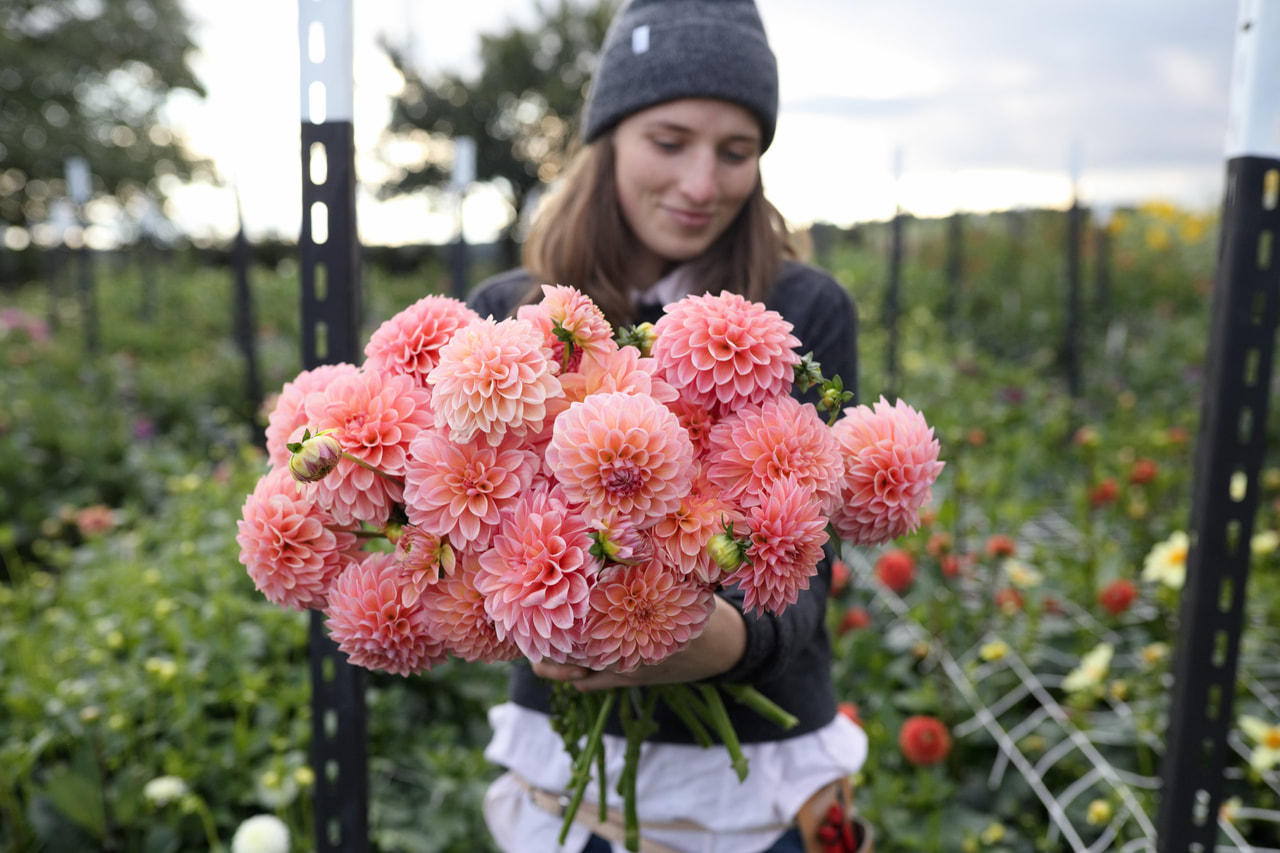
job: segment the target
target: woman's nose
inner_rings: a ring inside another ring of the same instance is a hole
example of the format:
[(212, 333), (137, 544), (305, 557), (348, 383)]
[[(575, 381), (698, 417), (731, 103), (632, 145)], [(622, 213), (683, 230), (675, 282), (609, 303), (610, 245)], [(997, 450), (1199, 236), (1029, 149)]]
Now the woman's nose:
[(683, 167), (679, 184), (681, 192), (691, 203), (699, 205), (708, 205), (714, 200), (716, 192), (716, 164), (714, 152), (698, 151), (688, 158)]

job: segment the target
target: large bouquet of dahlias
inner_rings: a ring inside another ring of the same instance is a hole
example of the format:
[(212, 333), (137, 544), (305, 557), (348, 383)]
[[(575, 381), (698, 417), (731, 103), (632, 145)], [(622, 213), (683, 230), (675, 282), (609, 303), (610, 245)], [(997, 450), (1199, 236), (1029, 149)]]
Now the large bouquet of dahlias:
[[(741, 587), (746, 610), (781, 612), (810, 584), (830, 527), (855, 544), (879, 544), (913, 530), (941, 467), (938, 443), (921, 415), (903, 403), (852, 407), (834, 421), (848, 393), (794, 349), (800, 344), (781, 315), (734, 294), (691, 296), (669, 306), (659, 323), (622, 330), (618, 336), (592, 301), (571, 287), (543, 286), (544, 298), (508, 319), (483, 318), (454, 299), (429, 295), (386, 322), (370, 338), (361, 367), (341, 363), (305, 371), (282, 388), (265, 433), (270, 467), (245, 502), (239, 528), (240, 557), (260, 592), (282, 607), (322, 610), (331, 636), (353, 664), (407, 676), (453, 657), (468, 661), (543, 660), (628, 671), (678, 652), (705, 628), (719, 586)], [(575, 761), (573, 813), (601, 756), (600, 737), (606, 717), (616, 709), (637, 749), (659, 695), (698, 732), (718, 734), (740, 775), (747, 770), (716, 688), (683, 686), (589, 694), (558, 689), (554, 718)], [(784, 724), (788, 715), (749, 688), (733, 686), (724, 691)], [(789, 395), (795, 383), (821, 383), (822, 405), (835, 425)], [(633, 788), (622, 792), (634, 833)]]

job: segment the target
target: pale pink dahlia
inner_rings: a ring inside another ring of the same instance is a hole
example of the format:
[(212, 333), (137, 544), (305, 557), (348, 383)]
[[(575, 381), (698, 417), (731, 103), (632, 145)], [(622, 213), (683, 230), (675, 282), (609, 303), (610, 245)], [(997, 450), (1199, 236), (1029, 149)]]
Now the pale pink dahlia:
[(583, 513), (591, 518), (606, 518), (612, 513), (621, 518), (628, 518), (642, 529), (678, 507), (681, 498), (689, 489), (694, 471), (692, 446), (673, 413), (650, 397), (623, 393), (595, 394), (575, 404), (556, 420), (552, 439), (546, 450), (546, 461), (570, 501), (584, 504)]
[(405, 525), (396, 539), (394, 554), (404, 576), (403, 600), (406, 605), (413, 605), (426, 589), (438, 582), (442, 571), (449, 572), (455, 568), (456, 556), (450, 544), (442, 538), (413, 525)]
[(822, 546), (829, 540), (819, 502), (808, 488), (802, 486), (793, 478), (789, 477), (772, 484), (761, 504), (747, 509), (745, 522), (750, 542), (744, 563), (725, 580), (725, 584), (736, 584), (744, 590), (744, 611), (758, 610), (778, 613), (797, 600), (800, 591), (806, 589), (823, 554)]
[(619, 392), (646, 395), (660, 402), (671, 404), (678, 400), (679, 396), (675, 388), (657, 376), (657, 363), (651, 358), (644, 358), (634, 347), (625, 347), (584, 362), (577, 372), (561, 374), (560, 381), (566, 397), (570, 402), (578, 402), (593, 394)]
[(477, 555), (465, 554), (454, 570), (444, 576), (425, 593), (423, 602), (437, 633), (449, 653), (468, 662), (480, 662), (491, 663), (512, 660), (520, 656), (520, 648), (512, 641), (499, 639), (493, 619), (485, 611), (484, 598), (476, 587), (475, 580), (480, 569)]
[(723, 418), (710, 432), (709, 478), (724, 490), (726, 497), (739, 500), (748, 505), (756, 503), (773, 482), (791, 475), (799, 484), (813, 490), (826, 510), (838, 490), (843, 464), (834, 435), (812, 405), (800, 403), (789, 395), (747, 407)]
[(548, 360), (550, 352), (534, 324), (518, 319), (503, 320), (481, 319), (464, 327), (440, 350), (440, 361), (427, 377), (436, 414), (436, 426), (450, 430), (451, 439), (459, 443), (468, 442), (480, 431), (491, 446), (498, 444), (507, 432), (518, 436), (541, 431), (547, 414), (546, 402), (563, 394)]
[(721, 571), (711, 559), (707, 546), (712, 537), (721, 531), (726, 523), (733, 524), (742, 520), (736, 503), (726, 499), (719, 488), (712, 485), (702, 473), (695, 480), (695, 484), (682, 499), (678, 508), (657, 521), (647, 532), (650, 539), (663, 555), (665, 560), (682, 574), (703, 583), (714, 584), (720, 580)]
[(327, 591), (334, 578), (352, 561), (357, 542), (353, 534), (337, 529), (331, 516), (319, 508), (303, 493), (286, 468), (274, 468), (260, 479), (243, 506), (236, 539), (240, 547), (239, 561), (245, 566), (256, 587), (267, 599), (280, 606), (301, 611), (312, 607), (323, 608)]
[(601, 565), (590, 553), (593, 538), (583, 518), (554, 489), (529, 492), (513, 507), (504, 511), (501, 527), (480, 559), (480, 569), (474, 583), (485, 599), (485, 606), (501, 639), (514, 641), (524, 655), (535, 663), (545, 657), (563, 663), (572, 653), (580, 636), (581, 622), (587, 610), (589, 589)]
[(341, 363), (321, 366), (300, 373), (290, 382), (285, 383), (281, 391), (276, 397), (269, 416), (265, 434), (268, 459), (273, 467), (287, 465), (290, 455), (286, 445), (301, 437), (302, 429), (307, 426), (305, 400), (308, 394), (322, 390), (337, 378), (357, 374), (359, 369), (352, 364)]
[(666, 307), (665, 314), (655, 326), (656, 338), (652, 353), (664, 377), (685, 396), (717, 415), (789, 392), (800, 356), (792, 349), (801, 343), (791, 333), (792, 325), (778, 313), (726, 291), (717, 296), (688, 296)]
[(410, 446), (405, 473), (404, 505), (409, 521), (440, 537), (447, 537), (460, 548), (485, 548), (497, 527), (502, 509), (517, 500), (528, 488), (539, 461), (533, 453), (508, 442), (495, 447), (480, 438), (457, 445), (435, 429), (422, 431)]
[(387, 320), (374, 332), (365, 348), (365, 369), (394, 374), (409, 375), (419, 387), (426, 387), (426, 376), (438, 363), (440, 350), (459, 328), (477, 319), (478, 315), (463, 303), (453, 298), (435, 295), (422, 298)]
[(332, 638), (352, 664), (405, 676), (421, 672), (446, 661), (447, 654), (432, 625), (430, 615), (419, 600), (411, 605), (404, 601), (404, 576), (393, 554), (372, 552), (362, 561), (347, 568), (334, 582), (330, 591), (326, 624)]
[(427, 391), (416, 386), (410, 377), (362, 371), (340, 377), (306, 399), (306, 414), (313, 431), (331, 431), (346, 453), (383, 472), (384, 476), (344, 458), (335, 470), (314, 486), (316, 501), (344, 525), (359, 521), (383, 527), (389, 519), (393, 508), (402, 499), (402, 481), (410, 444), (420, 431), (431, 426), (433, 422)]
[(707, 409), (685, 398), (681, 397), (665, 404), (677, 417), (680, 424), (688, 434), (696, 455), (701, 457), (709, 450), (711, 431), (716, 422)]
[(832, 427), (845, 464), (840, 491), (831, 521), (841, 538), (855, 545), (875, 545), (890, 541), (917, 529), (920, 509), (932, 498), (931, 488), (945, 463), (938, 461), (940, 446), (922, 415), (900, 399), (892, 406), (882, 397), (873, 408), (863, 405), (846, 409), (845, 416)]
[(683, 649), (703, 630), (714, 607), (714, 595), (709, 587), (678, 576), (657, 559), (636, 565), (611, 567), (601, 573), (590, 593), (590, 608), (577, 661), (596, 670), (615, 665), (623, 673), (644, 664), (654, 664)]
[(552, 354), (552, 360), (562, 372), (576, 372), (583, 363), (606, 356), (618, 349), (611, 327), (604, 315), (591, 299), (573, 287), (543, 284), (541, 288), (544, 295), (540, 303), (520, 307), (517, 311), (517, 318), (530, 321), (541, 331)]

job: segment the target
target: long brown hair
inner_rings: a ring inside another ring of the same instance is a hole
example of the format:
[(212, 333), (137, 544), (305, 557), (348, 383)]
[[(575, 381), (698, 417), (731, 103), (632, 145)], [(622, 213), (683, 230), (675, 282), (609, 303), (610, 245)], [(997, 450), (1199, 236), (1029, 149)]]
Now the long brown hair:
[[(538, 210), (523, 247), (522, 262), (536, 283), (569, 284), (591, 297), (615, 326), (632, 321), (634, 312), (630, 291), (629, 263), (638, 240), (626, 222), (619, 204), (615, 173), (616, 155), (612, 132), (577, 150), (556, 187)], [(765, 196), (760, 180), (733, 222), (701, 256), (689, 263), (699, 289), (715, 294), (726, 289), (754, 301), (763, 301), (771, 290), (782, 258), (796, 255), (784, 218)]]

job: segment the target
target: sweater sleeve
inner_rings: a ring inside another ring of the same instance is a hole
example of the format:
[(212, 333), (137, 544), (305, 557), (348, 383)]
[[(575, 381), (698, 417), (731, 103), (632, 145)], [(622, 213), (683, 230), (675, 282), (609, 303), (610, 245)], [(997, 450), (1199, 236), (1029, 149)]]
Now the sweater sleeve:
[[(793, 332), (801, 342), (800, 353), (812, 352), (821, 365), (825, 376), (840, 375), (846, 390), (857, 391), (857, 319), (855, 306), (847, 291), (829, 275), (815, 268), (796, 264), (788, 264), (768, 305), (793, 324)], [(784, 675), (807, 645), (823, 634), (834, 552), (833, 543), (828, 543), (807, 589), (801, 591), (797, 600), (779, 615), (768, 613), (743, 613), (747, 631), (747, 643), (743, 656), (731, 670), (718, 677), (716, 681), (747, 683), (770, 681)], [(742, 589), (724, 589), (720, 594), (741, 611), (744, 595)], [(817, 393), (812, 389), (806, 394), (795, 393), (803, 402), (816, 403)]]

